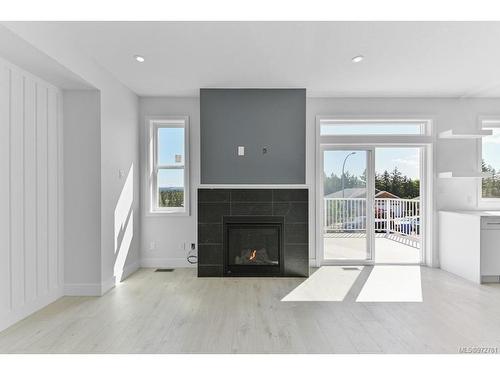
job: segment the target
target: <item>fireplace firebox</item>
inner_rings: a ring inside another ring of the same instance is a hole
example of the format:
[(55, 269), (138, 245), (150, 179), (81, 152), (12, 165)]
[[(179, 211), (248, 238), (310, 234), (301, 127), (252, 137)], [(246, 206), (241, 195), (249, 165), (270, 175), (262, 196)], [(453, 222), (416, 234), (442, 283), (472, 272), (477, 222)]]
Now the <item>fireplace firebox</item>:
[(225, 216), (223, 219), (223, 227), (224, 235), (223, 239), (224, 267), (224, 275), (229, 276), (281, 276), (283, 273), (283, 238), (284, 218), (281, 216)]

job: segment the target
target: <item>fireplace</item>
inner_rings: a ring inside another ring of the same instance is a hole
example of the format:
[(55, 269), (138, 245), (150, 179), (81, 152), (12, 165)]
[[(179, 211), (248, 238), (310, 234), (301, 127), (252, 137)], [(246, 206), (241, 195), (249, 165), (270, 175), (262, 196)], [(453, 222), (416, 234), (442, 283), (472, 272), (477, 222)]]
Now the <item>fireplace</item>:
[[(198, 193), (198, 206), (197, 215), (198, 229), (197, 233), (198, 247), (198, 277), (259, 276), (307, 277), (309, 273), (308, 202), (308, 189), (293, 189), (283, 188), (271, 189), (249, 188), (199, 188)], [(234, 232), (232, 237), (228, 238), (229, 232)]]
[(223, 261), (224, 269), (223, 271), (225, 276), (281, 276), (283, 273), (283, 238), (284, 218), (281, 216), (225, 216), (223, 219), (223, 253), (224, 257)]

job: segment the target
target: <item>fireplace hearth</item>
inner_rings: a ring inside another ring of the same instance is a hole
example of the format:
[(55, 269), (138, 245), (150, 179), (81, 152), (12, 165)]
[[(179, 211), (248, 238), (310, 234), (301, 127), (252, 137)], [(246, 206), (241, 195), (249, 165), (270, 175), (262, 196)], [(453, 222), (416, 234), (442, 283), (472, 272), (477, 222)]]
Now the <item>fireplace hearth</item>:
[(283, 232), (284, 218), (281, 216), (227, 216), (223, 218), (223, 226), (224, 236), (223, 240), (224, 262), (224, 275), (229, 276), (281, 276), (283, 272)]

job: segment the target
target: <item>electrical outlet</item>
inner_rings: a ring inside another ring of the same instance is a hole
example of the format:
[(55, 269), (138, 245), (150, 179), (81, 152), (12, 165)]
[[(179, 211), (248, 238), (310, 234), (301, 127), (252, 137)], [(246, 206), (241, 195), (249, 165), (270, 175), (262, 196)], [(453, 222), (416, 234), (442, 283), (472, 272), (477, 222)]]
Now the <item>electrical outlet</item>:
[(150, 244), (150, 250), (155, 250), (156, 248), (156, 243), (155, 241), (151, 241)]

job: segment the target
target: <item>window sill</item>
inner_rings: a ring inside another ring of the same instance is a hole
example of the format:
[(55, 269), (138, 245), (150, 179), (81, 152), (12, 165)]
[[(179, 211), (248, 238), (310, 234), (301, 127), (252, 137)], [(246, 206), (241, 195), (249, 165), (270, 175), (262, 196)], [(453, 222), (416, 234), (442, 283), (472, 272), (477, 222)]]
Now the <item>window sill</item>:
[(190, 215), (189, 211), (176, 212), (174, 211), (171, 212), (167, 211), (149, 211), (144, 215), (147, 217), (185, 217), (190, 216)]

